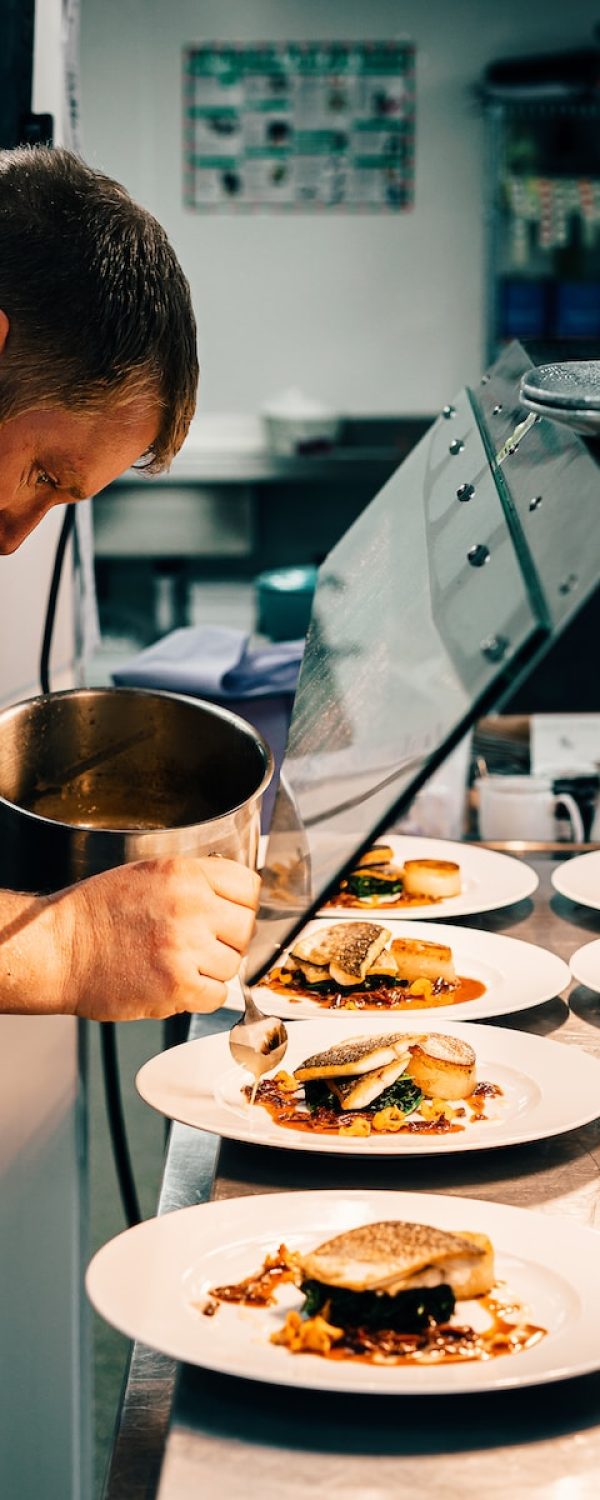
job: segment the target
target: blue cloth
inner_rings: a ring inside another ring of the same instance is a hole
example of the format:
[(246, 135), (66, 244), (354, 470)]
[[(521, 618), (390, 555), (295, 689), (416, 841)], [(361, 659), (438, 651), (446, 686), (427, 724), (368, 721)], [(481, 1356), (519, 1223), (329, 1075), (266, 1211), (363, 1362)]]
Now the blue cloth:
[(223, 699), (255, 698), (295, 692), (304, 646), (304, 639), (276, 643), (252, 650), (248, 648), (250, 637), (241, 630), (215, 626), (200, 626), (175, 630), (140, 653), (112, 674), (115, 684), (185, 693), (193, 696)]

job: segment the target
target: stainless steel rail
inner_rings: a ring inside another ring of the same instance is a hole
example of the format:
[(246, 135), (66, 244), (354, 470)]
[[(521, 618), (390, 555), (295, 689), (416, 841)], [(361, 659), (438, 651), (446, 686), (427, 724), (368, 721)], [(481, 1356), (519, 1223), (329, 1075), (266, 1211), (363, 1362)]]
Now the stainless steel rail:
[[(105, 1494), (106, 1500), (196, 1500), (199, 1494), (244, 1500), (250, 1489), (265, 1500), (304, 1500), (311, 1487), (334, 1500), (393, 1500), (412, 1491), (431, 1500), (460, 1493), (464, 1500), (566, 1500), (596, 1500), (600, 1483), (600, 1373), (536, 1390), (461, 1398), (350, 1398), (264, 1386), (174, 1364), (137, 1344), (133, 1349)], [(553, 1140), (462, 1157), (372, 1162), (319, 1158), (230, 1143), (178, 1126), (172, 1130), (159, 1213), (204, 1200), (296, 1188), (365, 1187), (418, 1189), (484, 1198), (572, 1217), (587, 1225), (600, 1222), (600, 1122)], [(504, 911), (463, 919), (463, 925), (500, 932), (546, 946), (567, 960), (579, 945), (600, 935), (600, 915), (573, 904), (553, 892), (550, 882), (553, 859), (531, 859), (541, 878), (536, 896)], [(600, 997), (581, 986), (572, 986), (570, 996), (501, 1020), (499, 1024), (550, 1036), (600, 1055)], [(230, 1024), (229, 1015), (196, 1019), (193, 1032), (197, 1037)]]

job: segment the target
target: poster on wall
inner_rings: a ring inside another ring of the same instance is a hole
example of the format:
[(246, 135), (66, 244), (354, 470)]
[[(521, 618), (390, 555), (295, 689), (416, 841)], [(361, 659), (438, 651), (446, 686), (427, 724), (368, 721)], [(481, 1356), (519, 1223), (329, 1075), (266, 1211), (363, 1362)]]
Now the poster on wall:
[(188, 47), (184, 53), (183, 107), (184, 125), (184, 201), (188, 208), (201, 211), (262, 210), (399, 212), (412, 206), (414, 191), (414, 135), (415, 131), (414, 46), (408, 41), (383, 42), (256, 44), (209, 43)]

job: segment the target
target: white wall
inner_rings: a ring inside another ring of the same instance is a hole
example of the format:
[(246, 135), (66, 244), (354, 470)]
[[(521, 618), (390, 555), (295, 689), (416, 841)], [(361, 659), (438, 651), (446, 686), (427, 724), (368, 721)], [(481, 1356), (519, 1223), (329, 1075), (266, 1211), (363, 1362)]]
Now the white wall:
[[(0, 1020), (0, 1097), (3, 1101), (0, 1140), (0, 1494), (8, 1500), (89, 1500), (91, 1493), (91, 1407), (89, 1361), (84, 1350), (87, 1321), (81, 1286), (83, 1212), (81, 1196), (84, 1152), (78, 1023), (71, 1017), (54, 1018), (1, 1015)], [(38, 667), (42, 630), (55, 550), (63, 515), (63, 508), (50, 513), (14, 556), (0, 557), (0, 704), (38, 692)], [(36, 0), (33, 108), (59, 116), (61, 108), (61, 0)], [(74, 650), (72, 579), (67, 561), (60, 595), (52, 662), (52, 686), (66, 686), (71, 681)]]
[[(483, 364), (482, 122), (471, 92), (487, 61), (504, 55), (590, 44), (598, 13), (597, 0), (578, 0), (577, 7), (560, 0), (504, 0), (496, 6), (481, 0), (246, 0), (82, 0), (83, 132), (87, 158), (119, 178), (163, 220), (190, 278), (199, 322), (203, 411), (253, 412), (270, 395), (293, 382), (349, 413), (429, 412), (440, 406), (466, 380), (475, 378)], [(377, 216), (227, 216), (194, 214), (182, 207), (181, 51), (184, 44), (214, 39), (378, 38), (406, 35), (417, 46), (417, 124), (416, 199), (414, 212)]]
[[(0, 557), (0, 706), (39, 693), (39, 664), (43, 627), (54, 556), (64, 512), (61, 508), (48, 514), (15, 555)], [(73, 593), (70, 549), (64, 567), (55, 625), (51, 666), (51, 685), (54, 691), (72, 685), (74, 646), (73, 621)]]
[[(63, 507), (50, 513), (14, 556), (0, 558), (0, 705), (30, 696), (39, 691), (38, 669), (43, 625), (55, 551), (63, 516)], [(61, 46), (62, 0), (37, 0), (35, 15), (32, 104), (35, 111), (52, 113), (58, 126), (57, 137), (59, 142), (63, 92)], [(65, 564), (54, 631), (51, 685), (55, 688), (70, 686), (73, 676), (74, 634), (70, 548)]]

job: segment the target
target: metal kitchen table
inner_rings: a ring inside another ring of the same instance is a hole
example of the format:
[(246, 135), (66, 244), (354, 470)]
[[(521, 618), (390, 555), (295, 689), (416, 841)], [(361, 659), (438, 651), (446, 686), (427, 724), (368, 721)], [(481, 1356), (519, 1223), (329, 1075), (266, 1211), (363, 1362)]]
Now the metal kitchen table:
[[(311, 1488), (333, 1500), (397, 1500), (408, 1494), (466, 1500), (596, 1500), (600, 1492), (600, 1373), (531, 1390), (438, 1398), (340, 1396), (259, 1384), (183, 1366), (134, 1344), (104, 1500), (213, 1500), (244, 1500), (253, 1491), (263, 1500), (305, 1500)], [(419, 1188), (493, 1200), (570, 1217), (590, 1226), (600, 1222), (600, 1122), (551, 1140), (459, 1157), (381, 1160), (325, 1158), (226, 1142), (178, 1125), (172, 1130), (159, 1209), (161, 1213), (204, 1200), (297, 1188)], [(574, 905), (554, 893), (549, 880), (553, 861), (535, 857), (541, 885), (533, 898), (503, 911), (465, 919), (460, 923), (545, 945), (566, 959), (582, 944), (600, 935), (600, 914)], [(600, 997), (581, 986), (571, 986), (570, 1009), (562, 998), (512, 1017), (499, 1018), (498, 1024), (547, 1035), (600, 1055)], [(192, 1035), (201, 1036), (230, 1025), (229, 1013), (195, 1020)]]

